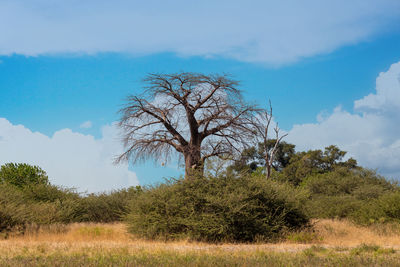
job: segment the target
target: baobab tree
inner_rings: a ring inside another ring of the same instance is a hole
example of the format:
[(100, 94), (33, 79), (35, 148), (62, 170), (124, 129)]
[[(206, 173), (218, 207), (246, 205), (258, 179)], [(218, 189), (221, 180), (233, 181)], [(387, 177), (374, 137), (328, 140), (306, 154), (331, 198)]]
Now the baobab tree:
[(122, 115), (119, 124), (123, 136), (124, 152), (117, 158), (117, 162), (124, 161), (130, 161), (135, 162), (151, 158), (165, 162), (169, 160), (173, 154), (177, 154), (184, 159), (185, 167), (185, 178), (190, 178), (196, 173), (203, 173), (205, 160), (211, 157), (225, 157), (239, 154), (243, 147), (256, 137), (255, 114), (260, 111), (256, 106), (245, 103), (238, 88), (238, 82), (225, 75), (207, 75), (195, 73), (180, 73), (176, 74), (150, 74), (144, 80), (145, 86), (142, 95), (132, 95), (127, 98), (125, 105), (120, 111)]

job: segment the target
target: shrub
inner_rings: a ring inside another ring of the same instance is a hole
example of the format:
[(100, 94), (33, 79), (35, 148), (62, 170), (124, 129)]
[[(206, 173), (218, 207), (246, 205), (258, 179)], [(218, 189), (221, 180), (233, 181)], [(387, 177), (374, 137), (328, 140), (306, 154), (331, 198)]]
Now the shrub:
[(20, 211), (19, 206), (24, 204), (23, 201), (23, 194), (20, 190), (15, 190), (12, 186), (5, 184), (0, 184), (0, 231), (8, 230), (17, 225), (25, 223), (25, 213)]
[(229, 176), (217, 178), (213, 177), (185, 180), (169, 180), (164, 184), (147, 188), (132, 202), (131, 211), (127, 217), (130, 232), (143, 237), (167, 239), (186, 238), (192, 240), (218, 242), (223, 241), (233, 241), (249, 242), (259, 240), (271, 240), (281, 237), (284, 231), (298, 229), (308, 224), (308, 218), (299, 207), (301, 202), (295, 197), (300, 194), (292, 188), (261, 177), (237, 177)]
[(57, 223), (69, 223), (77, 220), (77, 215), (79, 211), (79, 196), (72, 192), (50, 185), (44, 185), (40, 184), (27, 187), (22, 190), (19, 187), (4, 183), (0, 185), (0, 231), (9, 230), (15, 227), (23, 229), (26, 225), (31, 224), (43, 225)]
[(27, 164), (18, 164), (10, 163), (2, 166), (0, 172), (0, 232), (17, 227), (23, 231), (27, 225), (45, 225), (57, 223), (85, 222), (105, 222), (120, 221), (128, 210), (128, 202), (141, 192), (141, 188), (139, 187), (120, 190), (109, 193), (93, 194), (82, 196), (71, 189), (64, 188), (50, 184), (45, 172), (37, 166), (31, 166)]
[(110, 222), (121, 221), (128, 211), (129, 204), (141, 191), (141, 186), (127, 188), (125, 189), (117, 190), (110, 193), (90, 194), (87, 196), (80, 199), (80, 208), (81, 214), (80, 220), (90, 222)]
[(351, 170), (346, 168), (338, 168), (333, 171), (308, 177), (302, 184), (302, 186), (308, 189), (312, 195), (325, 195), (329, 196), (348, 195), (353, 195), (358, 199), (376, 198), (388, 191), (395, 189), (394, 185), (372, 171), (360, 168)]
[(323, 195), (319, 195), (317, 196), (313, 196), (306, 204), (304, 208), (306, 209), (309, 216), (313, 218), (345, 218), (350, 216), (356, 211), (360, 209), (366, 203), (360, 200), (355, 199), (353, 196), (349, 195), (327, 196)]
[(389, 222), (400, 222), (400, 191), (396, 191), (381, 196), (381, 197), (362, 207), (353, 215), (353, 219), (358, 223), (363, 224), (367, 224)]
[(327, 173), (314, 175), (307, 178), (302, 182), (301, 187), (309, 191), (311, 196), (305, 207), (311, 217), (318, 218), (340, 218), (349, 217), (358, 222), (357, 217), (364, 216), (369, 216), (365, 210), (362, 216), (360, 210), (370, 206), (372, 202), (381, 197), (397, 190), (397, 186), (384, 179), (373, 171), (360, 168), (355, 169), (341, 168), (336, 168), (335, 170)]
[(27, 185), (34, 184), (48, 184), (48, 178), (45, 171), (41, 169), (41, 168), (37, 166), (33, 166), (23, 163), (8, 163), (1, 166), (0, 171), (0, 182), (4, 183), (8, 183), (16, 186), (21, 188)]

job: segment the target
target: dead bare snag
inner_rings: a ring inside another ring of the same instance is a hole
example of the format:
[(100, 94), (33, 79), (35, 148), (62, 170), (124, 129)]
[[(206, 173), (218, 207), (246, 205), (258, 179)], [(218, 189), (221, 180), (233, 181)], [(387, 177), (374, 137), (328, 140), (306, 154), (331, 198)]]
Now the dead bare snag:
[(265, 156), (266, 178), (270, 178), (271, 174), (271, 167), (273, 166), (274, 158), (276, 152), (279, 144), (282, 139), (289, 134), (280, 135), (280, 130), (277, 121), (274, 128), (275, 136), (275, 143), (271, 149), (268, 145), (268, 140), (270, 140), (269, 135), (269, 129), (273, 117), (272, 112), (272, 108), (271, 101), (269, 101), (269, 110), (265, 110), (260, 113), (261, 118), (259, 118), (256, 124), (255, 123), (258, 134), (262, 139), (262, 141), (264, 148)]
[(198, 172), (202, 175), (205, 160), (211, 157), (220, 157), (240, 153), (241, 148), (255, 137), (255, 114), (260, 111), (253, 105), (246, 104), (243, 100), (240, 92), (237, 88), (238, 82), (229, 78), (225, 75), (206, 75), (194, 73), (180, 73), (176, 74), (150, 74), (144, 80), (146, 86), (142, 95), (138, 96), (128, 96), (125, 107), (119, 111), (122, 115), (119, 124), (123, 134), (123, 140), (125, 151), (117, 158), (117, 162), (126, 161), (135, 162), (152, 158), (156, 160), (168, 161), (173, 153), (183, 156), (185, 164), (185, 178), (191, 177), (193, 173)]

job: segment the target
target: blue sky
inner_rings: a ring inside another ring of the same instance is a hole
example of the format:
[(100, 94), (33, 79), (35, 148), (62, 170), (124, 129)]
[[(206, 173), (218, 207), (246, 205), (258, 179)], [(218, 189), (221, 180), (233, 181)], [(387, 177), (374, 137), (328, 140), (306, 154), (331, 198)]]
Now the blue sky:
[[(165, 168), (149, 162), (136, 166), (116, 166), (111, 164), (112, 157), (120, 152), (114, 122), (118, 120), (118, 111), (127, 95), (141, 93), (141, 79), (148, 73), (167, 73), (185, 71), (212, 73), (229, 73), (240, 82), (246, 100), (263, 105), (271, 98), (274, 109), (275, 119), (289, 135), (288, 139), (302, 149), (321, 148), (326, 145), (337, 144), (367, 167), (374, 168), (391, 178), (400, 178), (400, 137), (395, 124), (399, 124), (400, 81), (396, 63), (400, 62), (400, 3), (396, 1), (355, 1), (349, 5), (346, 1), (306, 1), (301, 5), (294, 1), (289, 5), (257, 0), (252, 6), (241, 1), (192, 3), (173, 0), (167, 7), (158, 0), (143, 4), (138, 1), (117, 1), (111, 5), (101, 1), (88, 1), (83, 4), (78, 1), (0, 1), (0, 25), (8, 25), (0, 28), (0, 119), (0, 163), (15, 161), (37, 164), (47, 170), (53, 182), (95, 192), (132, 185), (159, 182), (164, 177), (180, 174), (173, 162)], [(206, 4), (214, 6), (210, 12)]]

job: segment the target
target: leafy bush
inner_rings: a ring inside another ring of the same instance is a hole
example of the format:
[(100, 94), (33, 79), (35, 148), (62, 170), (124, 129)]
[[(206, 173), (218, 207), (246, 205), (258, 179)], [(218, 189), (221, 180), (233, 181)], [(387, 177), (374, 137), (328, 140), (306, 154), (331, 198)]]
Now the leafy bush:
[(388, 191), (392, 190), (396, 187), (384, 178), (378, 175), (373, 171), (361, 168), (357, 169), (338, 168), (333, 171), (327, 173), (314, 175), (307, 178), (301, 185), (306, 188), (314, 195), (325, 195), (329, 196), (346, 195), (353, 195), (358, 199), (376, 198)]
[(363, 206), (353, 215), (353, 219), (357, 222), (361, 224), (367, 224), (389, 222), (400, 222), (400, 191), (396, 191), (388, 194), (383, 195), (377, 199), (368, 204)]
[(8, 163), (0, 167), (0, 232), (15, 227), (23, 228), (30, 224), (43, 225), (56, 223), (85, 222), (105, 222), (120, 221), (128, 210), (128, 203), (141, 191), (140, 187), (124, 189), (109, 193), (91, 194), (84, 196), (77, 193), (73, 190), (64, 188), (50, 184), (46, 173), (40, 167), (23, 164)]
[(301, 203), (301, 194), (288, 186), (279, 184), (261, 177), (237, 177), (230, 176), (217, 178), (213, 177), (185, 180), (170, 180), (163, 184), (145, 189), (132, 204), (131, 211), (127, 217), (130, 232), (143, 237), (166, 239), (186, 238), (194, 240), (217, 242), (222, 241), (236, 241), (249, 242), (259, 240), (271, 240), (281, 237), (284, 231), (298, 229), (308, 224), (308, 218), (299, 207)]
[[(16, 186), (3, 183), (5, 184), (0, 184), (0, 231), (8, 230), (14, 227), (24, 228), (28, 224), (36, 224), (40, 225), (44, 224), (61, 223), (67, 223), (76, 221), (77, 217), (77, 211), (79, 211), (79, 196), (67, 190), (63, 190), (51, 185), (33, 185), (29, 186), (29, 190), (22, 190)], [(49, 198), (44, 197), (50, 195), (54, 194)], [(55, 198), (55, 193), (59, 197)]]
[(72, 190), (63, 188), (49, 184), (31, 184), (21, 188), (12, 184), (6, 183), (0, 183), (0, 232), (12, 229), (17, 228), (23, 231), (25, 227), (32, 224), (37, 225), (46, 225), (58, 223), (84, 222), (106, 222), (121, 221), (123, 217), (128, 212), (128, 204), (140, 191), (140, 187), (121, 190), (112, 192), (108, 194), (104, 193), (100, 194), (91, 194), (87, 196), (82, 196)]
[(0, 171), (0, 183), (8, 183), (14, 185), (18, 187), (23, 187), (27, 185), (34, 184), (48, 184), (48, 178), (45, 171), (40, 168), (41, 167), (36, 166), (32, 166), (28, 164), (22, 163), (8, 163), (1, 166)]
[(372, 171), (360, 168), (355, 169), (341, 168), (336, 169), (327, 173), (314, 175), (309, 177), (302, 182), (301, 187), (309, 191), (311, 196), (310, 199), (305, 206), (310, 216), (316, 218), (339, 218), (350, 217), (357, 221), (357, 217), (360, 216), (360, 209), (368, 206), (375, 200), (396, 190), (397, 186), (386, 180)]
[(129, 204), (141, 191), (141, 186), (131, 187), (127, 189), (117, 190), (110, 193), (90, 194), (87, 196), (80, 199), (81, 221), (94, 222), (111, 222), (120, 221), (125, 216), (128, 211)]
[(352, 196), (348, 195), (334, 196), (327, 196), (322, 195), (318, 196), (313, 196), (306, 204), (304, 208), (306, 209), (309, 216), (313, 218), (345, 218), (351, 216), (365, 204), (365, 202), (356, 199)]

